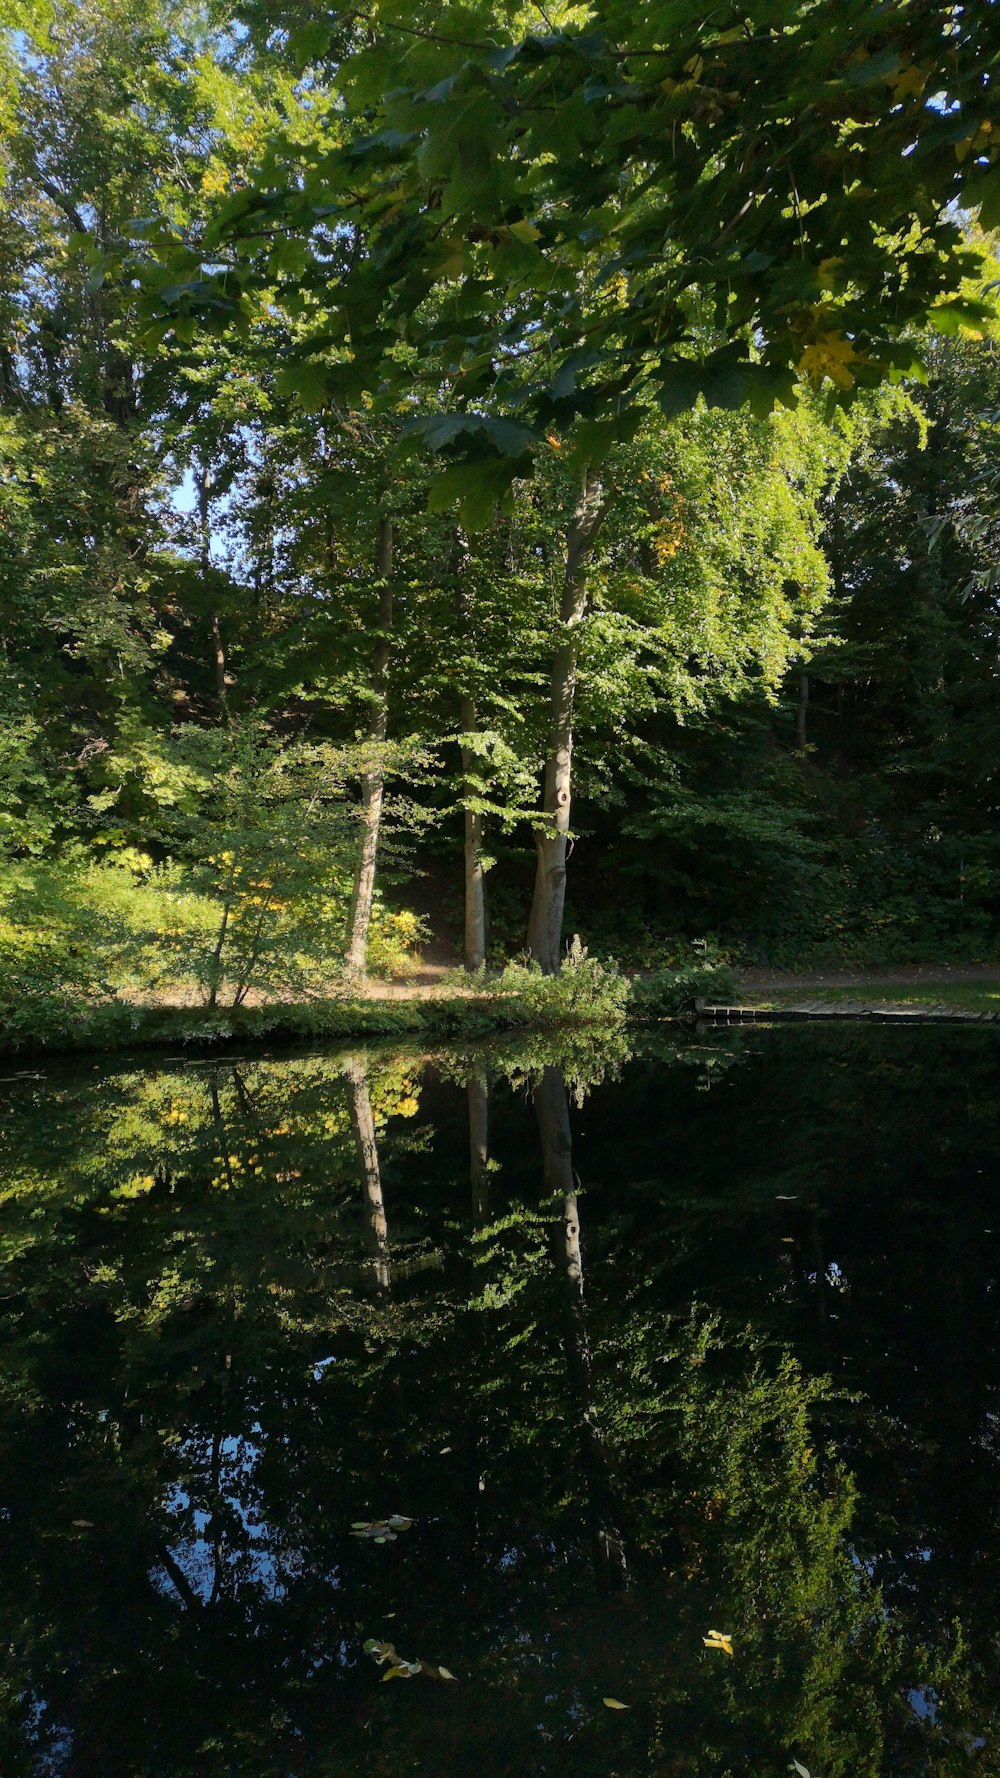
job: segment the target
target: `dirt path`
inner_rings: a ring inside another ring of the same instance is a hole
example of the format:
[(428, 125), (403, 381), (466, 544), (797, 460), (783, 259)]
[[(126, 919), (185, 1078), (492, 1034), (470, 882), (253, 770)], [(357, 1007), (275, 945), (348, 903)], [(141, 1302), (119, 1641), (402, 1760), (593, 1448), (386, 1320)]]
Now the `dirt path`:
[[(761, 968), (747, 968), (739, 971), (740, 997), (749, 1000), (775, 992), (800, 991), (804, 994), (825, 989), (853, 989), (867, 991), (923, 986), (940, 987), (943, 993), (957, 984), (1000, 985), (1000, 965), (919, 966), (878, 971), (840, 971), (794, 972)], [(413, 974), (397, 980), (369, 977), (361, 990), (363, 997), (375, 1000), (424, 1001), (470, 995), (482, 990), (463, 976), (459, 961), (449, 957), (446, 947), (431, 948), (431, 957), (423, 959)], [(195, 1007), (202, 1003), (200, 993), (193, 988), (169, 990), (151, 997), (147, 994), (122, 996), (142, 1004)], [(293, 1001), (301, 997), (252, 990), (245, 1000), (248, 1008), (285, 999)], [(330, 995), (345, 991), (331, 983)]]
[(1000, 983), (1000, 965), (983, 964), (954, 966), (939, 965), (913, 966), (884, 970), (796, 972), (759, 968), (748, 968), (739, 972), (741, 987), (747, 993), (791, 989), (914, 987), (923, 986)]
[(398, 1000), (429, 1000), (446, 996), (450, 998), (474, 992), (473, 988), (461, 979), (459, 966), (453, 963), (423, 961), (414, 975), (396, 980), (368, 977), (362, 991), (366, 998)]

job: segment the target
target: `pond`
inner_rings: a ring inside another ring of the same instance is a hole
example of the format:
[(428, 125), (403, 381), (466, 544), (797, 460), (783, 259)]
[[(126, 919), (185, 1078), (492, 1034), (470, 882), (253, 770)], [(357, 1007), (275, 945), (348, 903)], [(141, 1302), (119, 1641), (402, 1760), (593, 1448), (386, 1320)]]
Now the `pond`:
[(1000, 1709), (1000, 1294), (1000, 1080), (995, 1031), (796, 1028), (549, 1041), (456, 1054), (393, 1050), (12, 1065), (1, 1086), (3, 1162), (0, 1427), (0, 1768), (4, 1778), (535, 1778), (766, 1778), (797, 1769), (821, 1778), (996, 1772)]

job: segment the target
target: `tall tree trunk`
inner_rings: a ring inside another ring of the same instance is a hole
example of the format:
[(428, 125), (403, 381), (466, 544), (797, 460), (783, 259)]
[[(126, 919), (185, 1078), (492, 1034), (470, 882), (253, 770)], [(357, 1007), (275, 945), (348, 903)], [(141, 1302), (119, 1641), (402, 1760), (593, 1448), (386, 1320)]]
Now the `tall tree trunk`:
[(209, 976), (207, 1005), (212, 1008), (216, 1007), (223, 976), (222, 956), (231, 909), (228, 897), (224, 903), (212, 956)]
[[(477, 755), (463, 741), (461, 748), (464, 812), (464, 937), (463, 954), (465, 970), (472, 972), (481, 968), (486, 960), (486, 920), (483, 857), (483, 814), (470, 803), (476, 792), (472, 780)], [(464, 694), (461, 699), (461, 721), (463, 735), (475, 733), (477, 728), (477, 714), (474, 699)]]
[(387, 1224), (380, 1174), (374, 1123), (369, 1096), (366, 1064), (359, 1058), (350, 1055), (346, 1060), (345, 1075), (348, 1088), (349, 1113), (359, 1162), (368, 1241), (376, 1284), (380, 1291), (388, 1290), (390, 1283), (390, 1265)]
[[(202, 463), (197, 474), (200, 560), (203, 585), (207, 594), (210, 589), (211, 563), (210, 494), (212, 477), (209, 465)], [(218, 611), (213, 607), (210, 616), (210, 633), (217, 698), (221, 720), (228, 723), (229, 715), (226, 682), (225, 657)]]
[(210, 628), (217, 697), (221, 716), (228, 721), (228, 703), (226, 683), (226, 665), (218, 611), (212, 610)]
[(393, 557), (393, 526), (391, 518), (384, 511), (378, 519), (377, 570), (379, 582), (378, 632), (373, 653), (372, 685), (373, 703), (367, 732), (375, 756), (362, 781), (361, 808), (361, 840), (349, 910), (346, 961), (348, 973), (359, 980), (365, 976), (367, 944), (373, 902), (378, 846), (384, 796), (384, 768), (377, 752), (385, 741), (387, 732), (387, 681), (393, 613), (392, 571)]
[(797, 750), (803, 769), (807, 763), (808, 749), (808, 732), (807, 728), (810, 693), (810, 680), (808, 672), (804, 668), (799, 675), (799, 697), (796, 722)]
[(585, 469), (581, 492), (567, 535), (563, 588), (559, 613), (559, 637), (551, 667), (549, 752), (545, 770), (543, 804), (544, 824), (536, 828), (537, 868), (527, 936), (529, 953), (546, 975), (558, 973), (561, 962), (562, 934), (571, 803), (571, 772), (574, 709), (580, 627), (587, 609), (587, 570), (591, 551), (607, 509), (600, 480)]
[[(478, 793), (474, 781), (476, 754), (464, 739), (460, 742), (464, 831), (464, 928), (463, 961), (467, 971), (475, 971), (485, 964), (486, 946), (485, 875), (482, 862), (484, 829), (482, 812), (472, 805)], [(471, 661), (474, 651), (475, 598), (469, 575), (469, 555), (467, 542), (462, 531), (456, 528), (453, 546), (458, 631), (464, 654)], [(474, 693), (467, 684), (460, 694), (460, 723), (462, 737), (477, 733), (478, 717)]]
[(489, 1211), (489, 1088), (485, 1077), (478, 1075), (469, 1081), (467, 1089), (469, 1132), (470, 1177), (473, 1218), (482, 1223)]
[(584, 1304), (584, 1274), (576, 1179), (572, 1163), (572, 1146), (568, 1099), (563, 1075), (559, 1069), (547, 1065), (533, 1095), (541, 1143), (546, 1198), (563, 1212), (555, 1230), (554, 1257), (564, 1283), (566, 1372), (570, 1393), (566, 1419), (576, 1424), (596, 1585), (600, 1593), (616, 1590), (629, 1583), (628, 1561), (621, 1526), (621, 1507), (611, 1476), (603, 1439), (593, 1413), (592, 1367)]

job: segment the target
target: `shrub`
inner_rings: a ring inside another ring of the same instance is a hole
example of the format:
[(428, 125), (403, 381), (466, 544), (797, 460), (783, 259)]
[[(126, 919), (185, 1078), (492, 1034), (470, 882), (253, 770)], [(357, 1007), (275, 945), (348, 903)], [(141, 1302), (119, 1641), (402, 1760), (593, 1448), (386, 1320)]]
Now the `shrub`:
[(577, 943), (571, 950), (560, 973), (555, 976), (544, 976), (537, 965), (518, 962), (507, 965), (493, 985), (493, 992), (500, 997), (516, 1000), (524, 1023), (615, 1022), (627, 1016), (629, 985), (613, 963), (604, 964), (593, 958)]
[(630, 983), (629, 1010), (633, 1016), (644, 1018), (675, 1016), (694, 1012), (704, 1003), (725, 1003), (737, 997), (739, 986), (738, 973), (726, 965), (699, 962), (672, 969), (657, 970)]

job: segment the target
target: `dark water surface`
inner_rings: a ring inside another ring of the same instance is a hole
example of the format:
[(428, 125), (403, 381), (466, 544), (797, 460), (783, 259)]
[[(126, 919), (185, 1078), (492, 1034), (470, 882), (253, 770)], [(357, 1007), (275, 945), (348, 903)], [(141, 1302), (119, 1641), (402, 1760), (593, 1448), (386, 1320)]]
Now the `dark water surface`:
[(997, 1773), (1000, 1710), (1000, 1032), (797, 1029), (503, 1050), (456, 1056), (388, 1052), (59, 1066), (0, 1084), (3, 1193), (0, 1364), (0, 1773), (3, 1778), (403, 1778), (727, 1778), (771, 1778), (796, 1762), (815, 1778)]

